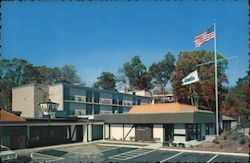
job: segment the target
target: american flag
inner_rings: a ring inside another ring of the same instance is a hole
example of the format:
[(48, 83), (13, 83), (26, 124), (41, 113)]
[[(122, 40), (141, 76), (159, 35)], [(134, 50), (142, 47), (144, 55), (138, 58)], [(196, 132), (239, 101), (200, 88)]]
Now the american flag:
[(196, 36), (194, 40), (195, 44), (196, 49), (197, 48), (200, 47), (203, 43), (208, 41), (213, 38), (215, 38), (215, 33), (213, 25), (212, 27), (209, 28), (209, 29), (202, 33)]

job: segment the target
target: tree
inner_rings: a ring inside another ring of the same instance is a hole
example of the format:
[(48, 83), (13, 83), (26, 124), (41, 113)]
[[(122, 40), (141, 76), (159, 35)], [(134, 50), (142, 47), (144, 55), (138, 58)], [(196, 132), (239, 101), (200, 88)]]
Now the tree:
[(221, 113), (229, 116), (233, 116), (235, 117), (239, 116), (244, 117), (242, 118), (246, 120), (249, 119), (250, 111), (250, 89), (249, 84), (250, 76), (249, 78), (249, 73), (248, 71), (248, 75), (242, 78), (239, 78), (236, 84), (236, 86), (225, 89), (228, 91), (224, 92), (225, 101), (222, 102), (221, 109)]
[(0, 60), (0, 74), (1, 78), (0, 83), (0, 107), (3, 108), (9, 108), (11, 107), (12, 95), (12, 88), (20, 85), (23, 84), (24, 80), (24, 77), (25, 69), (28, 64), (27, 60), (19, 59), (13, 58), (15, 59), (9, 60), (6, 59)]
[(115, 89), (116, 83), (115, 75), (113, 73), (109, 72), (102, 72), (100, 76), (97, 79), (96, 85), (98, 88), (102, 88), (108, 90), (113, 90), (113, 91), (117, 89)]
[(62, 78), (61, 82), (64, 83), (72, 84), (75, 83), (82, 83), (80, 77), (75, 73), (77, 72), (75, 67), (72, 65), (64, 65), (61, 70), (62, 72)]
[[(151, 83), (151, 77), (149, 76), (145, 66), (141, 61), (139, 57), (140, 56), (136, 56), (132, 58), (130, 62), (126, 62), (123, 66), (124, 73), (125, 75), (128, 79), (130, 87), (131, 87), (135, 89), (143, 89), (148, 90), (151, 86), (150, 81)], [(143, 81), (143, 80), (147, 80), (148, 81)]]
[(152, 87), (151, 81), (152, 79), (151, 74), (148, 72), (144, 72), (140, 77), (136, 84), (138, 88), (138, 89), (143, 90), (150, 90)]
[(4, 59), (0, 60), (0, 107), (3, 108), (11, 108), (12, 98), (12, 88), (15, 87), (25, 84), (35, 83), (44, 84), (67, 83), (80, 83), (81, 81), (79, 76), (77, 75), (75, 66), (70, 65), (66, 65), (61, 68), (57, 67), (52, 68), (42, 65), (44, 66), (34, 66), (34, 65), (27, 62), (26, 60), (22, 59), (12, 58), (14, 59)]
[(155, 86), (160, 89), (163, 94), (165, 92), (165, 88), (168, 82), (171, 81), (173, 74), (173, 72), (175, 68), (175, 58), (171, 53), (167, 53), (165, 56), (165, 58), (161, 61), (157, 63), (154, 63), (150, 66), (149, 71), (152, 77), (152, 81), (154, 85)]
[[(176, 65), (176, 67), (173, 79), (173, 87), (178, 101), (184, 103), (190, 103), (190, 99), (194, 98), (199, 99), (199, 106), (204, 109), (211, 108), (215, 109), (215, 94), (214, 89), (215, 91), (214, 66), (214, 53), (203, 50), (199, 51), (185, 52), (180, 52)], [(222, 83), (227, 81), (227, 77), (225, 73), (226, 68), (228, 63), (225, 59), (220, 62), (218, 62), (218, 85), (219, 103), (222, 99), (221, 97), (222, 87)], [(194, 70), (198, 70), (199, 77), (200, 81), (189, 85), (182, 86), (181, 80)], [(208, 64), (197, 67), (197, 65), (202, 63), (206, 63), (211, 61), (211, 64)], [(224, 59), (219, 53), (217, 56), (218, 60)]]

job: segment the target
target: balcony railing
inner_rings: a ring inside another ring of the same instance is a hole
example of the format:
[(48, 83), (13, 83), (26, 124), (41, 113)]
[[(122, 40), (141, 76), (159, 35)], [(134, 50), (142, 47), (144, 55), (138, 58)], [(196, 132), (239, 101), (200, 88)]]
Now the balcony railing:
[[(126, 106), (133, 106), (134, 104), (134, 102), (133, 101), (121, 100), (112, 99), (104, 98), (89, 98), (85, 96), (75, 95), (73, 99), (73, 101), (84, 103), (91, 103), (102, 104), (111, 105)], [(136, 106), (136, 103), (135, 104)]]

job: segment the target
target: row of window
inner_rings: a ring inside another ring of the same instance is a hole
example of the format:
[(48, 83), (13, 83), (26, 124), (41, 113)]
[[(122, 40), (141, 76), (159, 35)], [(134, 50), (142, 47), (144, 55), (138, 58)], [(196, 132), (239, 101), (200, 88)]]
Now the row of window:
[[(186, 141), (193, 140), (199, 140), (203, 139), (201, 137), (201, 124), (186, 124)], [(210, 131), (215, 129), (214, 124), (215, 123), (206, 123), (205, 126), (205, 134), (208, 135), (213, 131)]]
[[(105, 100), (104, 102), (102, 98), (100, 98), (100, 92), (98, 92), (86, 91), (86, 96), (80, 95), (73, 95), (75, 96), (70, 95), (70, 90), (69, 88), (65, 88), (64, 97), (65, 100), (73, 100), (78, 101), (89, 102), (100, 103), (100, 100), (102, 104), (102, 102), (111, 104), (112, 101), (112, 104), (121, 105), (140, 105), (141, 103), (141, 99), (139, 98), (133, 98), (131, 102), (129, 101), (124, 101), (122, 95), (114, 94), (113, 93), (112, 98), (109, 99), (109, 98)], [(150, 104), (150, 101), (149, 102)]]

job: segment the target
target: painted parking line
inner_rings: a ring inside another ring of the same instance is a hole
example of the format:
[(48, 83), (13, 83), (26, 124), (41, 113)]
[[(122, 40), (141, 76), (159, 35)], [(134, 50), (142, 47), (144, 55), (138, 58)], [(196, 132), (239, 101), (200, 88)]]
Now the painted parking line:
[(120, 144), (107, 144), (99, 143), (96, 145), (103, 146), (108, 146), (112, 147), (110, 146), (115, 147), (121, 147), (134, 148), (142, 148), (142, 146), (136, 145)]
[(160, 161), (160, 163), (165, 162), (178, 156), (182, 154), (183, 153), (185, 152), (181, 152), (179, 153), (178, 153), (172, 156)]
[(217, 157), (219, 155), (216, 155), (214, 156), (210, 159), (206, 162), (209, 163)]
[(218, 155), (216, 158), (211, 161), (211, 162), (215, 163), (213, 162), (217, 163), (215, 162), (238, 162), (245, 163), (249, 162), (249, 157), (235, 156), (229, 155), (225, 156), (227, 155)]
[(116, 149), (118, 150), (114, 149), (116, 150), (111, 150), (103, 152), (102, 151), (103, 157), (108, 158), (112, 156), (118, 155), (124, 153), (129, 152), (127, 151), (131, 151), (139, 148), (132, 148), (122, 147), (120, 148)]
[(162, 160), (174, 155), (180, 152), (173, 152), (167, 151), (169, 152), (158, 150), (157, 150), (153, 152), (148, 154), (137, 157), (129, 160), (131, 162), (146, 162), (151, 163), (158, 162), (158, 163)]
[(31, 153), (30, 156), (33, 160), (33, 161), (38, 162), (44, 162), (48, 163), (57, 161), (65, 159), (62, 157), (58, 157), (50, 155), (38, 153), (33, 152), (35, 153)]
[(110, 159), (123, 160), (123, 161), (138, 157), (144, 155), (149, 154), (147, 153), (151, 153), (157, 150), (155, 149), (138, 149), (134, 150), (123, 153), (116, 155), (114, 155), (108, 158)]
[(107, 148), (100, 151), (103, 152), (104, 152), (112, 150), (116, 150), (122, 147), (113, 148), (115, 147), (111, 148)]

